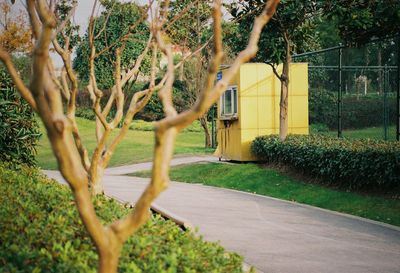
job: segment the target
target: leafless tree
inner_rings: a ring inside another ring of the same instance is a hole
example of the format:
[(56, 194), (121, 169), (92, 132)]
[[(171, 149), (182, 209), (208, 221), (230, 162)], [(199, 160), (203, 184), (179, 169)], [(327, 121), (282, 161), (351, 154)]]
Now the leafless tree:
[[(0, 47), (0, 56), (21, 95), (37, 113), (43, 122), (61, 173), (71, 188), (79, 214), (99, 254), (98, 272), (116, 272), (120, 253), (123, 243), (149, 219), (151, 204), (163, 190), (167, 188), (169, 181), (169, 166), (173, 153), (175, 138), (181, 130), (203, 115), (218, 99), (239, 69), (240, 65), (250, 60), (258, 50), (257, 44), (262, 30), (274, 13), (279, 0), (270, 0), (265, 6), (263, 13), (255, 19), (248, 45), (236, 58), (221, 80), (215, 83), (215, 79), (223, 58), (221, 31), (221, 0), (215, 0), (212, 9), (214, 49), (205, 85), (192, 109), (178, 114), (172, 102), (172, 87), (174, 80), (174, 71), (179, 65), (174, 65), (171, 45), (166, 43), (164, 29), (166, 25), (169, 1), (159, 1), (163, 4), (151, 9), (151, 31), (146, 47), (126, 74), (122, 77), (121, 68), (121, 55), (125, 46), (117, 48), (115, 54), (115, 84), (103, 110), (100, 103), (104, 93), (97, 87), (94, 61), (98, 54), (93, 42), (99, 35), (94, 35), (96, 1), (89, 24), (90, 68), (90, 79), (86, 90), (90, 93), (97, 120), (97, 145), (91, 158), (83, 144), (75, 118), (76, 98), (78, 90), (78, 79), (71, 65), (71, 54), (68, 44), (70, 39), (65, 35), (64, 47), (58, 43), (56, 37), (62, 30), (66, 23), (57, 21), (55, 15), (55, 1), (37, 0), (25, 0), (35, 43), (32, 55), (32, 68), (33, 74), (29, 86), (24, 84), (15, 68), (9, 53)], [(157, 91), (163, 106), (165, 118), (155, 123), (155, 140), (152, 176), (149, 184), (135, 204), (135, 209), (127, 216), (106, 226), (102, 224), (97, 216), (92, 203), (92, 195), (102, 193), (101, 178), (117, 146), (126, 134), (133, 118), (148, 102), (152, 94)], [(130, 80), (136, 77), (144, 57), (148, 51), (152, 51), (152, 56), (149, 88), (134, 94), (127, 112), (123, 112), (124, 95), (123, 86)], [(158, 50), (168, 57), (167, 73), (159, 83), (155, 84)], [(64, 63), (61, 79), (57, 77), (49, 55), (52, 47), (61, 56)], [(123, 126), (112, 140), (111, 133), (121, 121)], [(117, 110), (111, 120), (107, 119), (114, 104)], [(147, 15), (140, 19), (146, 20)]]

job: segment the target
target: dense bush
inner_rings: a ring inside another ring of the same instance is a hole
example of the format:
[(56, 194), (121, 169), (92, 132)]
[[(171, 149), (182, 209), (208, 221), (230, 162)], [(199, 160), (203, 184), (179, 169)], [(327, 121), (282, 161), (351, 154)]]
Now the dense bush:
[(0, 160), (5, 161), (12, 161), (16, 163), (25, 163), (31, 165), (35, 164), (36, 145), (40, 135), (37, 122), (30, 107), (19, 95), (7, 72), (0, 65), (0, 152)]
[[(147, 121), (154, 121), (162, 119), (164, 115), (162, 104), (156, 92), (154, 93), (148, 103), (141, 112), (136, 114), (136, 118)], [(173, 86), (173, 103), (178, 112), (182, 112), (190, 107), (190, 99), (188, 96), (189, 91), (185, 82), (176, 80)], [(78, 93), (77, 100), (78, 105), (76, 114), (77, 116), (93, 120), (96, 118), (92, 109), (92, 103), (88, 92), (84, 91)], [(124, 91), (125, 95), (124, 113), (126, 113), (130, 104), (131, 99), (136, 92), (144, 90), (148, 88), (150, 84), (138, 83), (127, 85)], [(110, 90), (105, 90), (103, 96), (101, 103), (103, 108), (105, 106), (111, 94)], [(111, 111), (111, 119), (115, 111), (115, 105)], [(157, 82), (161, 80), (162, 79), (158, 79)]]
[[(342, 121), (342, 125), (343, 129), (363, 128), (377, 126), (383, 126), (383, 96), (372, 95), (368, 96), (360, 96), (359, 98), (352, 96), (343, 96)], [(337, 129), (337, 97), (336, 93), (331, 92), (324, 90), (311, 90), (309, 98), (309, 119), (310, 124), (324, 124), (331, 129)], [(388, 98), (389, 118), (389, 123), (395, 121), (396, 109), (396, 102), (394, 98), (390, 97)]]
[[(141, 120), (134, 120), (130, 126), (131, 131), (132, 130), (145, 131), (152, 131), (154, 130), (154, 126), (153, 122), (149, 122)], [(202, 124), (197, 120), (190, 125), (181, 131), (184, 132), (204, 132), (204, 128), (200, 125)], [(210, 123), (209, 124), (209, 130), (211, 130)]]
[[(43, 177), (36, 169), (21, 167), (18, 171), (11, 171), (7, 165), (0, 164), (0, 189), (1, 193), (0, 228), (0, 272), (95, 272), (97, 265), (97, 254), (82, 224), (74, 204), (74, 200), (68, 188)], [(119, 272), (242, 272), (241, 267), (242, 261), (241, 257), (233, 253), (226, 253), (224, 249), (216, 243), (205, 242), (201, 237), (191, 232), (184, 232), (172, 222), (164, 220), (160, 217), (154, 216), (138, 233), (130, 238), (124, 246), (120, 261)], [(104, 222), (109, 222), (130, 212), (115, 201), (101, 197), (97, 197), (94, 201), (97, 213)]]
[[(164, 115), (162, 104), (156, 93), (152, 95), (152, 96), (148, 103), (141, 112), (137, 113), (137, 118), (147, 121), (153, 121), (163, 119)], [(190, 100), (188, 96), (189, 92), (188, 87), (184, 81), (175, 80), (173, 87), (173, 102), (175, 107), (178, 112), (182, 112), (190, 107)], [(147, 84), (143, 86), (143, 90), (150, 86)], [(157, 82), (161, 80), (162, 79), (158, 79)]]
[(75, 113), (77, 117), (80, 117), (86, 119), (95, 121), (94, 120), (96, 119), (96, 115), (93, 109), (92, 108), (82, 107), (77, 107), (76, 109), (76, 113)]
[[(154, 126), (153, 122), (149, 121), (139, 120), (141, 119), (133, 120), (129, 128), (130, 130), (145, 131), (152, 131), (154, 130)], [(93, 110), (89, 108), (82, 107), (78, 107), (76, 110), (76, 116), (90, 120), (95, 120), (95, 114)], [(183, 132), (203, 132), (204, 130), (198, 120), (196, 120), (190, 125), (184, 129), (183, 128)], [(211, 130), (211, 123), (209, 123), (209, 130)]]
[(350, 189), (376, 190), (383, 191), (393, 190), (400, 191), (400, 143), (396, 142), (392, 142), (378, 141), (366, 139), (360, 140), (340, 139), (327, 136), (317, 135), (304, 136), (298, 135), (290, 135), (284, 142), (280, 141), (277, 135), (259, 137), (254, 140), (251, 147), (252, 152), (260, 159), (266, 160), (270, 162), (287, 164), (306, 174), (319, 178), (323, 181), (343, 188)]

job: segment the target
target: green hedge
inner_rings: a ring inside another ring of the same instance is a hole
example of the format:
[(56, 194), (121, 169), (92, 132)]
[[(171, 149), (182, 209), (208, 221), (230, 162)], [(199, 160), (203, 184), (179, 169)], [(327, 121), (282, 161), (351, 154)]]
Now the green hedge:
[(20, 96), (7, 72), (5, 70), (3, 66), (0, 66), (0, 160), (5, 161), (11, 161), (15, 163), (23, 163), (31, 165), (35, 165), (36, 145), (40, 136), (39, 126), (34, 116), (31, 108)]
[(347, 189), (375, 190), (382, 191), (394, 190), (399, 192), (400, 186), (400, 143), (394, 142), (377, 141), (368, 139), (356, 140), (332, 138), (328, 136), (316, 135), (305, 136), (303, 135), (289, 135), (284, 142), (280, 141), (277, 135), (259, 137), (254, 140), (251, 147), (252, 152), (260, 159), (275, 163), (281, 163), (291, 166), (304, 173), (318, 178), (322, 181), (328, 183)]
[[(130, 130), (145, 131), (152, 131), (154, 130), (154, 126), (153, 122), (141, 120), (140, 119), (136, 119), (134, 120), (133, 120), (129, 128)], [(76, 116), (90, 120), (95, 120), (96, 117), (94, 112), (91, 108), (78, 107), (76, 110)], [(184, 129), (183, 128), (183, 132), (204, 132), (204, 128), (200, 125), (202, 124), (197, 120), (190, 125)], [(209, 121), (209, 129), (211, 132), (211, 125)]]
[[(17, 170), (10, 170), (10, 166), (0, 163), (0, 190), (1, 194), (0, 227), (0, 272), (95, 272), (97, 265), (97, 254), (78, 216), (70, 190), (65, 187), (42, 176), (36, 169), (21, 167)], [(216, 243), (205, 242), (202, 238), (192, 232), (184, 232), (173, 223), (165, 220), (158, 216), (154, 216), (138, 233), (130, 238), (124, 246), (120, 261), (119, 272), (242, 272), (242, 258), (235, 253), (226, 253), (224, 249)], [(130, 212), (114, 200), (98, 197), (94, 200), (97, 212), (102, 221), (107, 223)]]
[[(366, 96), (360, 96), (359, 98), (352, 96), (343, 96), (342, 119), (342, 125), (343, 129), (354, 129), (378, 126), (383, 126), (383, 97), (376, 95), (370, 95)], [(337, 94), (335, 93), (324, 90), (310, 90), (309, 103), (309, 120), (310, 124), (324, 124), (331, 129), (337, 129)], [(388, 105), (389, 119), (389, 123), (392, 124), (396, 121), (396, 102), (395, 97), (388, 97), (387, 101)]]

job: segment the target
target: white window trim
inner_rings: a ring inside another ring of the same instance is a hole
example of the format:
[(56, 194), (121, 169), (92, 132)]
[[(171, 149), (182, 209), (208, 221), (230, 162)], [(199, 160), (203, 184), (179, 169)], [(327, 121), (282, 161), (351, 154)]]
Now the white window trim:
[[(220, 99), (220, 103), (221, 107), (220, 114), (221, 119), (237, 119), (238, 117), (238, 90), (237, 85), (231, 85), (233, 86), (228, 86), (228, 87), (224, 92)], [(231, 98), (232, 98), (231, 104), (232, 103), (231, 107), (232, 111), (230, 113), (226, 113), (224, 112), (226, 108), (225, 101), (226, 103), (225, 96), (226, 92), (228, 92), (228, 90), (231, 94)], [(234, 88), (237, 91), (235, 92), (234, 93)], [(236, 105), (236, 110), (235, 108)]]

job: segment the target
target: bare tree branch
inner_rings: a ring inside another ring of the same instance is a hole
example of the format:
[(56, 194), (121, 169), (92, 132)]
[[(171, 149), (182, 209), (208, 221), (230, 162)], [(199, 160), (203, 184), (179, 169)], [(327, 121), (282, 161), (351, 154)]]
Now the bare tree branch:
[[(174, 69), (182, 64), (187, 56), (174, 66), (171, 45), (167, 44), (161, 31), (166, 21), (169, 1), (165, 1), (163, 8), (151, 25), (153, 38), (149, 38), (145, 52), (152, 45), (152, 62), (149, 88), (134, 94), (120, 131), (112, 141), (110, 147), (106, 148), (107, 141), (116, 125), (122, 120), (124, 95), (122, 91), (123, 85), (136, 75), (146, 53), (142, 53), (135, 62), (135, 66), (123, 77), (121, 77), (121, 57), (123, 46), (116, 51), (115, 86), (110, 104), (116, 102), (117, 113), (111, 123), (107, 123), (110, 105), (102, 113), (100, 103), (103, 93), (98, 89), (94, 72), (94, 61), (96, 54), (94, 43), (94, 14), (98, 0), (95, 1), (89, 26), (89, 38), (90, 54), (89, 59), (90, 73), (88, 89), (97, 118), (96, 128), (105, 130), (98, 135), (98, 142), (90, 162), (81, 141), (75, 119), (75, 98), (77, 90), (77, 79), (71, 65), (70, 53), (67, 47), (63, 48), (53, 39), (56, 26), (54, 14), (44, 0), (27, 0), (27, 7), (37, 42), (33, 51), (33, 75), (29, 89), (23, 84), (16, 71), (8, 54), (0, 48), (0, 58), (5, 64), (20, 93), (39, 114), (44, 124), (61, 173), (72, 189), (78, 211), (83, 223), (96, 247), (99, 257), (99, 265), (98, 272), (113, 273), (117, 271), (118, 260), (123, 242), (146, 222), (149, 216), (149, 209), (154, 199), (169, 185), (169, 168), (177, 133), (203, 114), (218, 99), (243, 63), (251, 59), (256, 53), (261, 30), (274, 14), (279, 0), (270, 0), (259, 17), (255, 21), (248, 45), (239, 55), (228, 70), (224, 73), (223, 78), (215, 84), (215, 78), (223, 57), (221, 19), (221, 0), (215, 0), (213, 7), (213, 38), (214, 42), (213, 59), (209, 66), (207, 81), (193, 108), (178, 115), (172, 103), (172, 87), (174, 79)], [(126, 134), (130, 124), (136, 113), (144, 107), (157, 89), (166, 117), (155, 124), (155, 146), (151, 181), (137, 202), (134, 211), (126, 217), (107, 226), (103, 226), (97, 216), (91, 200), (91, 194), (98, 192), (102, 189), (100, 184), (92, 183), (102, 177), (104, 170), (117, 146)], [(55, 80), (54, 69), (49, 60), (49, 48), (51, 41), (56, 51), (63, 57), (64, 69), (61, 85)], [(156, 86), (155, 82), (158, 48), (167, 56), (168, 62), (166, 75)], [(69, 92), (67, 117), (64, 113), (61, 95), (63, 89)], [(197, 49), (202, 50), (208, 42)], [(149, 13), (154, 14), (152, 8)]]
[(57, 35), (63, 30), (68, 22), (74, 14), (77, 6), (77, 2), (75, 3), (74, 3), (71, 9), (65, 19), (59, 25), (56, 30), (53, 34), (52, 40), (55, 39), (56, 39)]

